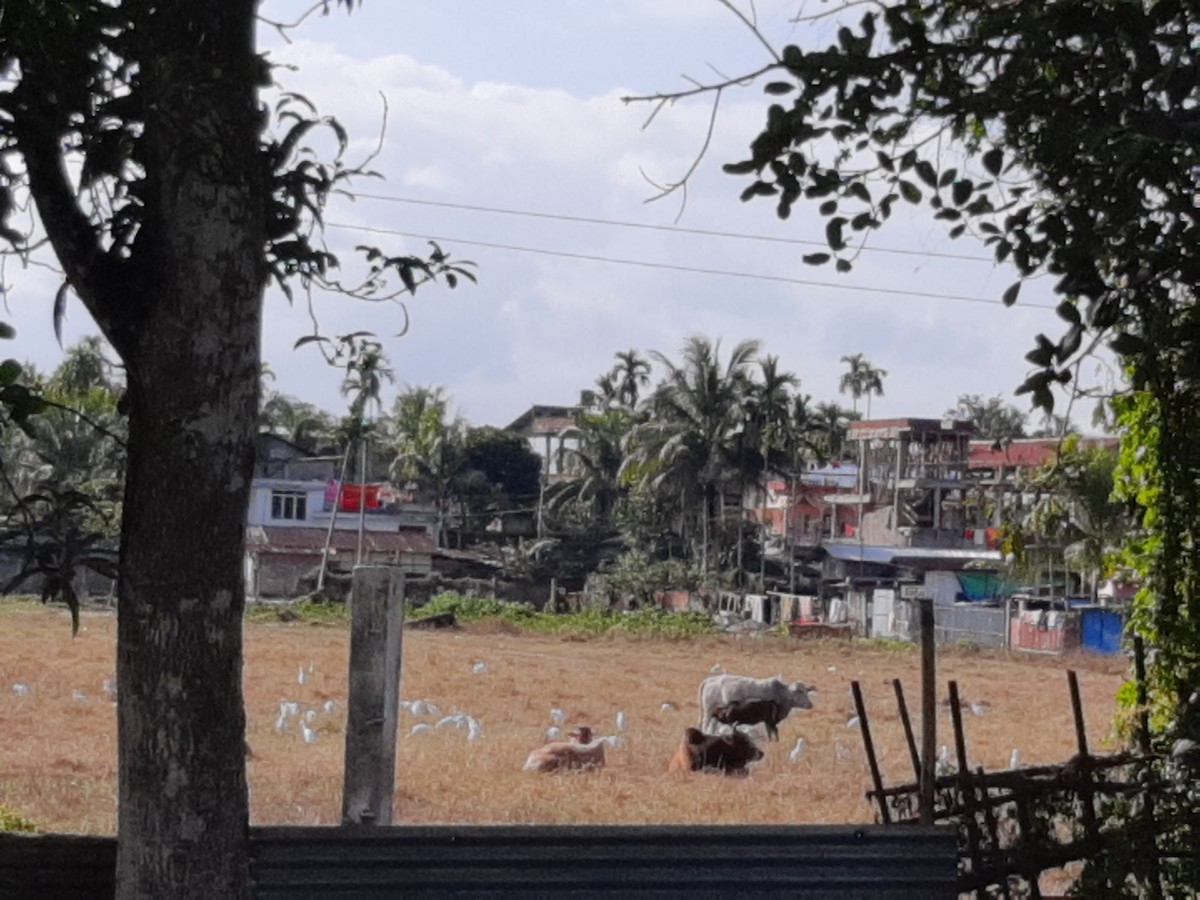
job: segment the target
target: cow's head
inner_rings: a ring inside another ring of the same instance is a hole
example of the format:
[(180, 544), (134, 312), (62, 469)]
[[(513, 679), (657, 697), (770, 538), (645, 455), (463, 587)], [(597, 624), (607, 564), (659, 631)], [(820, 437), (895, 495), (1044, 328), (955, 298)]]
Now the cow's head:
[(801, 709), (812, 709), (812, 703), (809, 693), (816, 691), (816, 687), (799, 682), (789, 684), (787, 689), (792, 708)]

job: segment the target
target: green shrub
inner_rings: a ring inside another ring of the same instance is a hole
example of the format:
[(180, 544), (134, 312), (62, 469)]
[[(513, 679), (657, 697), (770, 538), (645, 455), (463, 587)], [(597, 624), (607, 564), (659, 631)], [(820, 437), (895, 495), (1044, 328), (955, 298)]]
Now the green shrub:
[(37, 830), (36, 826), (17, 811), (0, 803), (0, 832), (25, 832), (32, 833)]
[(656, 637), (684, 637), (714, 633), (716, 630), (707, 614), (695, 612), (668, 612), (655, 607), (649, 607), (626, 613), (592, 607), (576, 613), (556, 614), (537, 610), (529, 604), (502, 601), (492, 597), (470, 597), (448, 593), (437, 596), (419, 609), (409, 606), (406, 610), (406, 618), (416, 618), (452, 611), (460, 622), (498, 620), (533, 632), (593, 636), (611, 632)]

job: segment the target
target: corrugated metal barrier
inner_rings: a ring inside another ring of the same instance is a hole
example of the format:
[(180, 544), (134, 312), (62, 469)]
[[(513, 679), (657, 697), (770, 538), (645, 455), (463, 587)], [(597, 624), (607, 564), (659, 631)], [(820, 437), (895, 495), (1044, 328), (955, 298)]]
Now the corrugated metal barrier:
[[(253, 871), (259, 898), (323, 898), (542, 897), (650, 897), (724, 898), (745, 897), (925, 899), (956, 896), (956, 835), (953, 827), (811, 826), (398, 826), (381, 828), (309, 827), (261, 827), (252, 829)], [(113, 898), (114, 838), (63, 835), (0, 835), (0, 898)]]

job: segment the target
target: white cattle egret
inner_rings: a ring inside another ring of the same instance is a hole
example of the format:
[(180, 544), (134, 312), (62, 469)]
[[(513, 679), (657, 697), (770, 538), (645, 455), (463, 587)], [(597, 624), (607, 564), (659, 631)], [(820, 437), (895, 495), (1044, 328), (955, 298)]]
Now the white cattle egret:
[(300, 726), (304, 743), (309, 744), (315, 743), (317, 736), (316, 730), (310, 727), (307, 722), (300, 720)]
[(433, 731), (434, 730), (432, 726), (425, 723), (420, 723), (413, 726), (410, 732), (411, 735), (415, 735)]
[(30, 688), (27, 684), (20, 682), (12, 684), (12, 692), (18, 696), (28, 696), (30, 692)]
[(799, 738), (794, 747), (789, 754), (789, 759), (793, 762), (798, 761), (805, 747), (805, 738)]
[(550, 711), (550, 719), (557, 725), (562, 725), (565, 720), (565, 712), (560, 708), (552, 708)]
[(1020, 768), (1022, 763), (1020, 750), (1015, 748), (1011, 752), (1009, 763), (1009, 769), (1016, 769)]
[(710, 668), (710, 672), (716, 674), (723, 672), (722, 666), (718, 663), (714, 663), (712, 667)]
[(615, 724), (618, 731), (623, 731), (627, 729), (628, 725), (628, 721), (626, 713), (623, 711), (617, 711), (615, 718)]
[(323, 705), (323, 709), (326, 714), (331, 714), (335, 711), (337, 706), (336, 701), (330, 699), (325, 701)]
[(559, 727), (555, 726), (550, 726), (545, 733), (546, 740), (557, 740), (561, 735), (561, 731)]
[(282, 733), (285, 731), (288, 719), (285, 714), (281, 713), (277, 719), (275, 725), (275, 729), (276, 733)]
[(306, 711), (304, 717), (304, 721), (310, 724), (314, 721), (317, 715), (317, 711), (314, 709), (310, 709)]
[(485, 662), (479, 661), (472, 666), (472, 672), (475, 674), (484, 674), (489, 670)]
[(860, 727), (861, 723), (859, 716), (855, 715), (847, 719), (846, 727), (851, 729)]
[(298, 669), (297, 683), (300, 685), (305, 685), (307, 676), (303, 666), (299, 666)]
[(467, 721), (468, 727), (468, 731), (467, 736), (468, 740), (473, 741), (478, 740), (482, 738), (482, 724), (477, 720), (472, 717), (468, 717)]
[(112, 679), (105, 678), (102, 684), (102, 690), (109, 698), (115, 702), (117, 698), (117, 693), (115, 684)]
[(77, 689), (73, 691), (72, 697), (75, 702), (83, 703), (87, 702), (87, 698), (85, 694)]
[(416, 716), (422, 716), (430, 714), (429, 705), (423, 700), (416, 700), (411, 703), (409, 707), (410, 712)]
[(662, 702), (661, 709), (663, 711), (672, 711), (676, 709), (675, 705), (669, 701)]

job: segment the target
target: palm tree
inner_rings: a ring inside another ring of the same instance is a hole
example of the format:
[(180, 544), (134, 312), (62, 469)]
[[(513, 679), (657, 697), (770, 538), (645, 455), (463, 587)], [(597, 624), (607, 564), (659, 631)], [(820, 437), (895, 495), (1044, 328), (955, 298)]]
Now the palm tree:
[(737, 343), (724, 366), (720, 361), (720, 344), (698, 336), (690, 338), (683, 349), (683, 362), (679, 366), (658, 352), (652, 355), (666, 368), (666, 376), (649, 399), (651, 417), (632, 432), (624, 470), (634, 475), (644, 488), (680, 498), (682, 510), (690, 511), (692, 521), (700, 521), (700, 568), (706, 574), (709, 568), (710, 527), (723, 487), (731, 480), (738, 443), (746, 426), (744, 400), (749, 379), (748, 370), (760, 347), (755, 340)]
[(611, 382), (617, 401), (627, 409), (631, 410), (637, 407), (641, 389), (648, 384), (651, 367), (650, 362), (639, 355), (638, 351), (632, 349), (616, 353), (617, 361), (611, 372)]
[(842, 357), (841, 361), (850, 367), (842, 377), (839, 386), (839, 393), (850, 392), (853, 399), (853, 411), (857, 414), (857, 402), (861, 396), (867, 396), (867, 418), (870, 419), (870, 400), (872, 394), (883, 395), (883, 379), (888, 375), (887, 371), (873, 366), (860, 352), (852, 355)]
[(432, 496), (437, 510), (437, 531), (439, 546), (444, 547), (447, 542), (446, 528), (447, 512), (453, 498), (455, 482), (464, 471), (466, 464), (467, 426), (461, 417), (447, 418), (448, 400), (442, 388), (418, 386), (402, 392), (394, 402), (388, 438), (395, 455), (390, 474), (394, 479), (405, 482), (414, 481)]
[(845, 409), (835, 402), (818, 403), (811, 417), (812, 429), (815, 441), (824, 451), (819, 455), (831, 460), (844, 459), (849, 422), (860, 418), (857, 413)]
[(614, 531), (614, 511), (623, 491), (620, 479), (621, 468), (624, 461), (624, 443), (634, 420), (631, 413), (624, 409), (608, 409), (601, 411), (581, 413), (577, 418), (575, 427), (563, 433), (564, 440), (573, 439), (574, 446), (563, 447), (564, 470), (572, 477), (549, 487), (546, 498), (546, 508), (554, 513), (577, 509), (596, 532), (607, 536)]
[[(757, 456), (752, 465), (741, 468), (743, 478), (757, 482), (760, 505), (765, 507), (766, 491), (761, 482), (764, 473), (785, 468), (791, 436), (791, 389), (799, 383), (794, 374), (778, 371), (778, 357), (770, 355), (759, 361), (759, 380), (752, 383), (747, 396), (747, 407)], [(762, 508), (760, 531), (764, 539), (760, 541), (760, 583), (765, 577), (765, 557), (766, 511)], [(742, 568), (740, 531), (739, 527), (739, 572)]]
[(337, 442), (336, 435), (338, 424), (332, 415), (314, 405), (278, 391), (268, 391), (263, 395), (260, 413), (260, 430), (277, 435), (312, 453)]

